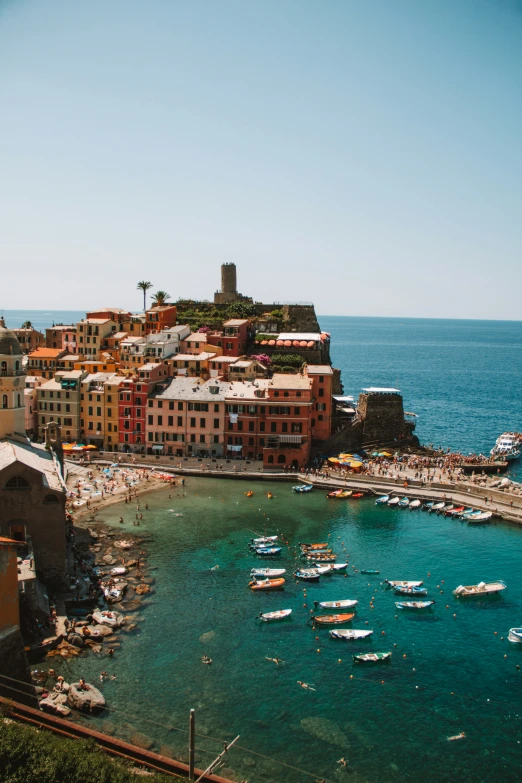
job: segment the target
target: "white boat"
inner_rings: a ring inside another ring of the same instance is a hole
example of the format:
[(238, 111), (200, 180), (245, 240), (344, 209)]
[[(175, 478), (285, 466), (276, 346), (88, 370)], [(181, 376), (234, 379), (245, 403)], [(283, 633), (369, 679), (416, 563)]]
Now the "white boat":
[(446, 503), (444, 502), (437, 502), (439, 503), (434, 503), (429, 510), (430, 514), (432, 512), (437, 512), (441, 510), (445, 507)]
[(265, 613), (260, 613), (259, 617), (263, 622), (267, 622), (285, 619), (291, 615), (293, 609), (286, 609)]
[(407, 601), (395, 602), (395, 604), (398, 609), (417, 610), (421, 610), (429, 608), (434, 605), (435, 602), (432, 599), (427, 601)]
[(500, 593), (507, 589), (507, 586), (502, 580), (489, 583), (481, 582), (476, 585), (463, 586), (463, 585), (458, 586), (452, 593), (457, 597), (482, 597), (495, 594)]
[(388, 502), (387, 506), (398, 506), (400, 501), (399, 497), (392, 497)]
[(466, 518), (468, 525), (484, 524), (490, 521), (493, 515), (493, 512), (483, 512), (481, 513), (468, 515)]
[(122, 623), (124, 619), (123, 615), (121, 613), (104, 610), (95, 610), (92, 614), (94, 621), (98, 624), (102, 625), (106, 625), (110, 627), (119, 627)]
[(509, 631), (508, 640), (514, 643), (522, 643), (522, 628), (511, 628)]
[(409, 499), (408, 497), (405, 497), (401, 498), (398, 504), (398, 506), (402, 508), (406, 508), (409, 507), (410, 503)]
[(316, 566), (318, 567), (304, 568), (299, 568), (299, 573), (305, 577), (318, 576), (324, 575), (330, 572), (330, 568), (327, 566)]
[(503, 460), (510, 461), (518, 459), (521, 454), (521, 438), (520, 434), (506, 432), (498, 437), (494, 447), (491, 451), (491, 456), (499, 458)]
[(258, 538), (251, 539), (251, 543), (256, 547), (266, 544), (270, 545), (271, 544), (278, 539), (278, 534), (273, 536), (266, 536)]
[(341, 572), (346, 570), (348, 564), (346, 563), (333, 563), (328, 565), (328, 570), (330, 573)]
[(251, 569), (251, 576), (254, 578), (274, 578), (282, 576), (286, 573), (286, 569), (256, 568)]
[(122, 576), (126, 574), (127, 572), (127, 568), (122, 566), (120, 567), (114, 567), (110, 569), (110, 574), (113, 576)]
[(414, 499), (414, 500), (410, 502), (409, 506), (410, 510), (420, 508), (421, 504), (421, 501), (418, 499)]
[(345, 599), (347, 600), (331, 601), (326, 601), (320, 602), (314, 601), (315, 605), (323, 609), (345, 608), (349, 608), (354, 607), (358, 604), (358, 600), (352, 599)]
[(348, 640), (354, 640), (358, 639), (367, 638), (373, 634), (373, 630), (366, 630), (348, 629), (346, 630), (342, 629), (337, 630), (331, 630), (330, 633), (331, 638), (335, 639)]
[(422, 580), (389, 580), (387, 579), (383, 581), (389, 586), (395, 588), (399, 587), (400, 588), (420, 587), (424, 584)]
[(380, 497), (375, 501), (376, 505), (383, 504), (388, 504), (390, 499), (390, 497), (389, 495), (385, 495)]

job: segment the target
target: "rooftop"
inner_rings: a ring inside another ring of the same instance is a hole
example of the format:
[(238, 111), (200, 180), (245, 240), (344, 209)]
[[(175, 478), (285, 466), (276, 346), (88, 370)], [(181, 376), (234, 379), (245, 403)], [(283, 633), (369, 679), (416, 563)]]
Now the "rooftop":
[(207, 334), (205, 333), (201, 333), (197, 332), (191, 334), (184, 338), (184, 342), (207, 342)]
[[(154, 395), (157, 399), (170, 399), (196, 401), (214, 402), (223, 401), (228, 393), (228, 384), (222, 383), (214, 379), (202, 383), (197, 379), (192, 379), (180, 376), (171, 379), (169, 385), (161, 392)], [(209, 387), (218, 388), (217, 392), (211, 392)]]
[(288, 340), (309, 341), (321, 341), (321, 333), (303, 333), (293, 332), (291, 333), (280, 333), (278, 336), (274, 335), (275, 339), (284, 340)]
[(44, 485), (54, 490), (63, 491), (64, 487), (63, 483), (51, 454), (44, 449), (33, 445), (27, 445), (7, 440), (0, 441), (0, 471), (8, 467), (16, 462), (19, 462), (41, 473)]
[(231, 319), (223, 323), (224, 328), (225, 327), (238, 327), (244, 324), (248, 323), (248, 319)]
[(307, 375), (317, 375), (315, 374), (324, 375), (333, 375), (333, 369), (328, 365), (307, 365), (306, 369)]
[(56, 358), (65, 352), (63, 349), (54, 349), (40, 346), (28, 354), (29, 358), (43, 358), (45, 357)]
[(220, 362), (234, 364), (237, 362), (237, 357), (229, 356), (217, 356), (213, 355), (213, 358), (208, 361), (213, 362)]
[(295, 374), (291, 374), (275, 373), (270, 384), (271, 388), (278, 389), (288, 389), (307, 390), (311, 388), (311, 379)]
[(176, 361), (180, 360), (187, 361), (204, 361), (213, 359), (217, 355), (213, 352), (203, 352), (199, 354), (175, 354), (167, 358), (170, 360)]

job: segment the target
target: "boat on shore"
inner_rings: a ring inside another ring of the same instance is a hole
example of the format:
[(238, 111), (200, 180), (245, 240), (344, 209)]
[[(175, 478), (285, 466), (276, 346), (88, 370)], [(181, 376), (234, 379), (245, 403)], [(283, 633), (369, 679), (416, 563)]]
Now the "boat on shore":
[(327, 625), (337, 625), (346, 623), (351, 622), (354, 617), (355, 617), (355, 613), (339, 613), (339, 614), (312, 616), (311, 620), (314, 625), (326, 626)]
[(431, 512), (435, 512), (437, 513), (443, 509), (444, 509), (446, 503), (442, 501), (441, 502), (437, 502), (432, 504), (430, 508), (428, 510), (431, 514)]
[(508, 640), (514, 643), (522, 643), (522, 628), (511, 628), (509, 631)]
[(484, 597), (501, 593), (507, 589), (507, 585), (501, 580), (496, 580), (498, 581), (488, 583), (482, 582), (475, 585), (464, 586), (460, 585), (453, 591), (453, 595), (460, 598), (471, 597)]
[(261, 621), (265, 622), (269, 622), (286, 619), (292, 614), (292, 609), (284, 609), (265, 613), (260, 613), (258, 616)]
[(358, 604), (358, 600), (352, 599), (344, 599), (346, 600), (332, 601), (324, 601), (322, 602), (314, 601), (314, 605), (319, 607), (323, 609), (340, 609), (353, 608)]
[(414, 510), (420, 508), (421, 504), (421, 501), (418, 499), (414, 499), (414, 500), (410, 502), (409, 506), (410, 510)]
[(399, 609), (410, 610), (422, 610), (430, 608), (434, 605), (435, 601), (431, 600), (426, 601), (407, 601), (395, 602), (395, 606)]
[(275, 578), (277, 579), (254, 580), (249, 583), (249, 587), (253, 590), (275, 590), (284, 588), (285, 580), (284, 578)]
[(387, 505), (390, 506), (398, 506), (400, 502), (400, 501), (399, 497), (395, 496), (390, 498)]
[(330, 637), (336, 639), (347, 641), (351, 641), (360, 639), (369, 638), (373, 634), (373, 630), (345, 629), (334, 629), (329, 631)]
[(371, 653), (358, 654), (352, 656), (355, 663), (366, 663), (370, 664), (375, 663), (383, 663), (390, 662), (392, 654), (391, 652), (373, 652)]
[(426, 501), (422, 506), (422, 510), (430, 511), (434, 504), (434, 501)]
[(253, 568), (250, 573), (250, 577), (263, 579), (264, 578), (275, 578), (283, 576), (286, 572), (286, 569), (257, 568)]
[(427, 595), (427, 588), (420, 586), (416, 586), (414, 587), (395, 587), (394, 591), (396, 595), (414, 595), (423, 596)]
[(401, 498), (398, 504), (398, 507), (402, 508), (406, 508), (409, 507), (410, 503), (410, 501), (408, 497), (405, 497)]

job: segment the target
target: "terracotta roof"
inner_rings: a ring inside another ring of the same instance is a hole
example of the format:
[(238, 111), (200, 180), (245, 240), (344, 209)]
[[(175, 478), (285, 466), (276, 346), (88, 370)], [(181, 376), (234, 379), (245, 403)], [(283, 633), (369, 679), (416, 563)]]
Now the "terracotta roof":
[(28, 354), (29, 358), (52, 357), (56, 358), (65, 352), (63, 349), (55, 349), (43, 347), (37, 347), (35, 350)]
[(0, 545), (5, 544), (13, 544), (18, 545), (22, 542), (11, 539), (4, 537), (0, 537)]

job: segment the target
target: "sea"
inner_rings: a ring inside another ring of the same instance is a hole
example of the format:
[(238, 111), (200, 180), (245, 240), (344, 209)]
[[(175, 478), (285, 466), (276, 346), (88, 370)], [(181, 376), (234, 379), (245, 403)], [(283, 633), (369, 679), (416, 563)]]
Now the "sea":
[[(68, 682), (82, 676), (102, 689), (109, 707), (101, 716), (82, 719), (90, 725), (187, 760), (189, 709), (196, 710), (197, 766), (204, 768), (239, 734), (217, 773), (248, 783), (352, 782), (475, 783), (519, 781), (522, 734), (522, 646), (507, 641), (509, 628), (522, 626), (522, 529), (501, 523), (479, 528), (432, 514), (376, 506), (372, 500), (332, 501), (319, 491), (297, 496), (286, 483), (187, 478), (185, 487), (150, 493), (140, 528), (133, 527), (135, 509), (119, 505), (106, 508), (100, 518), (123, 534), (142, 534), (152, 590), (133, 614), (137, 628), (121, 634), (113, 659), (93, 654), (58, 664)], [(321, 328), (331, 333), (333, 365), (341, 368), (345, 393), (356, 396), (366, 386), (391, 386), (402, 390), (406, 409), (415, 413), (420, 441), (467, 452), (488, 451), (503, 430), (522, 430), (522, 322), (321, 317)], [(298, 543), (303, 541), (327, 541), (347, 567), (347, 574), (322, 577), (317, 584), (297, 583), (292, 575), (299, 563)], [(314, 602), (356, 598), (357, 612), (348, 627), (374, 631), (370, 639), (357, 642), (334, 641), (327, 630), (311, 628), (310, 615), (324, 613)], [(421, 613), (396, 608), (397, 597), (381, 583), (386, 579), (422, 579), (435, 606)], [(286, 569), (284, 590), (267, 594), (248, 589), (251, 567), (267, 565)], [(452, 596), (457, 585), (504, 579), (508, 588), (501, 598), (469, 601)], [(287, 542), (277, 558), (257, 558), (247, 546), (252, 535), (282, 534)], [(352, 655), (368, 651), (393, 652), (389, 665), (356, 664)], [(259, 612), (292, 608), (291, 620), (262, 624)], [(6, 312), (9, 326), (37, 317), (20, 312), (15, 324)], [(74, 314), (50, 314), (56, 321), (75, 321)], [(117, 676), (99, 683), (103, 669)], [(521, 478), (516, 462), (509, 474)], [(211, 666), (201, 663), (203, 654), (212, 658)]]

